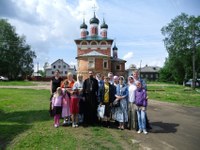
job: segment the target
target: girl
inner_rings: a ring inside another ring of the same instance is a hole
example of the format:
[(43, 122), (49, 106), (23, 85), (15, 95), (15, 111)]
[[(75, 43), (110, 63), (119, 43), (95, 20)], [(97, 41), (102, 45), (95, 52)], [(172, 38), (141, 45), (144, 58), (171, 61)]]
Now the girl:
[(65, 87), (63, 89), (63, 99), (62, 112), (62, 116), (64, 119), (63, 125), (64, 127), (67, 123), (69, 126), (70, 122), (70, 114), (71, 116), (70, 109), (70, 94), (66, 89), (68, 86), (68, 82), (65, 82)]
[(146, 90), (143, 88), (142, 87), (141, 82), (137, 81), (136, 83), (137, 89), (135, 92), (135, 103), (137, 106), (138, 107), (137, 110), (138, 121), (139, 129), (137, 133), (141, 133), (143, 131), (144, 134), (147, 134), (148, 133), (146, 129), (146, 114), (145, 110), (146, 112), (147, 102), (147, 97)]
[(54, 95), (52, 99), (52, 106), (54, 117), (54, 125), (56, 128), (60, 126), (58, 125), (61, 123), (59, 123), (62, 110), (62, 103), (63, 99), (62, 90), (60, 87), (58, 87), (55, 94)]
[(82, 123), (84, 118), (84, 113), (83, 115), (84, 111), (84, 103), (82, 91), (83, 89), (83, 75), (82, 74), (78, 74), (77, 76), (77, 80), (74, 84), (73, 89), (78, 89), (79, 91), (79, 99), (80, 97), (79, 104), (79, 122)]
[(73, 89), (73, 91), (71, 93), (71, 100), (70, 107), (70, 111), (72, 115), (71, 114), (72, 120), (72, 127), (78, 127), (78, 120), (79, 106), (79, 100), (78, 93), (79, 95), (78, 89)]

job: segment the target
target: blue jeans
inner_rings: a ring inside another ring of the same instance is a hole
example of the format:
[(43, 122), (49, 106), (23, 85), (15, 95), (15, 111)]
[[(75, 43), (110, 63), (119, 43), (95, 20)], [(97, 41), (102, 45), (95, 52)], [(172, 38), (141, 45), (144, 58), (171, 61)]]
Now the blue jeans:
[(137, 110), (138, 122), (139, 130), (142, 130), (140, 131), (145, 130), (146, 130), (146, 112), (143, 110)]

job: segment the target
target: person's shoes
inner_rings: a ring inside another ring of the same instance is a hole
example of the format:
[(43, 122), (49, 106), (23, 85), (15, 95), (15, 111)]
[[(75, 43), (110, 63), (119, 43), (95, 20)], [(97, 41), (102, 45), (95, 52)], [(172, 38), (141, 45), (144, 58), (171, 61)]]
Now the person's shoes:
[(53, 126), (56, 128), (58, 128), (58, 125), (56, 124)]
[(137, 131), (138, 135), (139, 134), (143, 132), (140, 130)]
[(77, 126), (73, 123), (72, 126), (74, 128)]
[(145, 134), (147, 134), (149, 133), (145, 130), (143, 130), (144, 135)]
[(75, 127), (78, 127), (78, 124), (75, 124)]

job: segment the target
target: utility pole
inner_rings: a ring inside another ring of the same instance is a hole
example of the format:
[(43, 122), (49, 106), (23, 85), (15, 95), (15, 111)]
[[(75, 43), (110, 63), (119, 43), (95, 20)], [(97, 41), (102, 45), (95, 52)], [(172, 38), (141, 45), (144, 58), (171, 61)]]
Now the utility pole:
[(140, 65), (139, 74), (139, 78), (141, 78), (141, 66), (142, 60), (140, 60)]

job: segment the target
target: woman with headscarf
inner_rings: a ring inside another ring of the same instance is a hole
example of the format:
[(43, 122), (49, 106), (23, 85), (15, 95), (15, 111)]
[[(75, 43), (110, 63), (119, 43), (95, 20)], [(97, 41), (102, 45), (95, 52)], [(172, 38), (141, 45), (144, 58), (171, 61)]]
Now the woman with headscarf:
[(119, 84), (116, 89), (116, 93), (117, 92), (115, 96), (117, 101), (119, 101), (120, 105), (120, 106), (116, 108), (115, 113), (115, 118), (117, 122), (118, 120), (119, 124), (118, 128), (122, 130), (124, 129), (124, 126), (126, 122), (128, 122), (127, 106), (128, 90), (128, 89), (124, 82), (125, 81), (123, 76), (120, 76), (119, 79)]
[(129, 76), (128, 79), (128, 92), (129, 90), (128, 99), (128, 127), (130, 130), (135, 129), (137, 129), (137, 115), (136, 117), (137, 113), (136, 115), (135, 105), (134, 102), (135, 104), (135, 92), (137, 88), (135, 82), (134, 83), (134, 78), (133, 76)]

